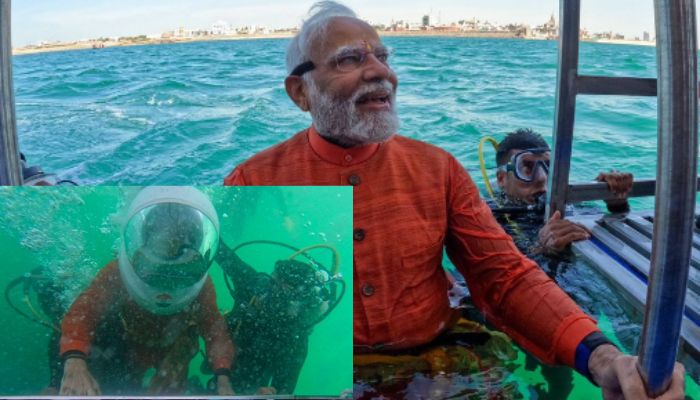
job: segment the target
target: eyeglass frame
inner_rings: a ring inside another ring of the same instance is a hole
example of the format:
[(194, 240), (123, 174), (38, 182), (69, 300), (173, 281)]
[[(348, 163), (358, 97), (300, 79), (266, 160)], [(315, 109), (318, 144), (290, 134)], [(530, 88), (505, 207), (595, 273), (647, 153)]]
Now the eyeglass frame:
[(513, 175), (519, 180), (523, 182), (530, 183), (534, 181), (537, 174), (538, 165), (544, 172), (546, 176), (549, 174), (549, 165), (543, 160), (536, 160), (534, 165), (532, 178), (528, 180), (519, 174), (515, 165), (515, 159), (519, 156), (526, 153), (531, 153), (536, 155), (545, 153), (551, 151), (548, 147), (541, 147), (537, 148), (533, 148), (522, 150), (511, 156), (508, 163), (497, 167), (497, 171), (513, 172)]
[[(380, 62), (388, 67), (388, 58), (394, 54), (394, 50), (388, 47), (382, 45), (378, 46), (373, 46), (366, 44), (364, 49), (360, 47), (346, 47), (339, 49), (336, 54), (332, 56), (333, 62), (334, 60), (336, 70), (343, 72), (351, 72), (361, 67), (367, 61), (369, 53), (380, 59), (376, 51), (381, 50), (386, 51), (385, 55), (387, 58), (385, 61), (379, 60)], [(354, 51), (359, 50), (361, 57), (358, 64), (358, 67), (350, 70), (344, 71), (339, 67), (338, 57), (342, 55), (344, 51), (350, 51)], [(289, 75), (290, 76), (300, 77), (316, 68), (316, 64), (312, 61), (308, 60), (298, 65), (293, 69)]]

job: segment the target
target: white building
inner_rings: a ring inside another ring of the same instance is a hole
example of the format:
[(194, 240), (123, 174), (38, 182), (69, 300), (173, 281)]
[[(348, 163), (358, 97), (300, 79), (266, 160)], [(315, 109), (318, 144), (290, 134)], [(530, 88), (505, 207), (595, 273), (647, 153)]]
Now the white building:
[(227, 35), (231, 33), (231, 29), (230, 25), (226, 22), (221, 20), (216, 22), (212, 25), (211, 30), (213, 35)]

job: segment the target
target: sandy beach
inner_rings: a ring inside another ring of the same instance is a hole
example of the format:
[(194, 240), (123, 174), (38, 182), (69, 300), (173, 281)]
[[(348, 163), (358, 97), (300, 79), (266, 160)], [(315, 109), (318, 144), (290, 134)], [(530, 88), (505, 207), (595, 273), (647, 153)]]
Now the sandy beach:
[[(78, 50), (98, 50), (104, 48), (125, 46), (151, 45), (211, 41), (270, 39), (291, 38), (296, 33), (289, 31), (261, 35), (235, 35), (207, 36), (187, 38), (149, 39), (133, 40), (129, 39), (102, 41), (95, 40), (75, 42), (49, 44), (38, 46), (29, 46), (18, 48), (13, 48), (13, 55), (21, 55), (51, 52)], [(393, 37), (451, 37), (474, 38), (514, 39), (533, 40), (553, 40), (544, 38), (532, 37), (521, 37), (514, 32), (502, 31), (487, 32), (477, 31), (469, 31), (459, 32), (435, 30), (431, 31), (379, 31), (380, 36)], [(646, 41), (599, 39), (583, 39), (582, 42), (588, 42), (608, 44), (655, 46), (655, 42)]]
[(219, 36), (210, 36), (187, 38), (154, 39), (138, 40), (102, 41), (88, 41), (61, 43), (39, 46), (30, 46), (19, 48), (13, 48), (13, 55), (21, 55), (51, 52), (78, 50), (99, 50), (104, 48), (130, 46), (148, 45), (169, 44), (195, 42), (215, 41), (238, 40), (267, 39), (292, 38), (293, 33), (289, 32), (261, 35), (241, 35)]

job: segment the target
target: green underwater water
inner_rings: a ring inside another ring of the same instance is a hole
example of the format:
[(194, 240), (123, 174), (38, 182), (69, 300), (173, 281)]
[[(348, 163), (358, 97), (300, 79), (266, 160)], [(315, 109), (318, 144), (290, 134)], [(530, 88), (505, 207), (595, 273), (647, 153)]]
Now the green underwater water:
[[(69, 304), (89, 283), (99, 269), (115, 257), (119, 241), (120, 213), (138, 189), (133, 187), (79, 187), (75, 188), (0, 188), (0, 222), (4, 228), (0, 233), (0, 252), (3, 256), (3, 273), (0, 277), (0, 287), (5, 288), (10, 281), (41, 265), (47, 271), (45, 275), (66, 285), (63, 301)], [(352, 189), (333, 187), (279, 187), (229, 188), (200, 188), (211, 198), (220, 220), (222, 239), (230, 246), (253, 240), (276, 240), (301, 248), (318, 244), (329, 244), (336, 247), (340, 255), (340, 270), (348, 286), (352, 289)], [(337, 395), (352, 387), (352, 296), (350, 289), (329, 316), (314, 328), (309, 341), (309, 352), (295, 391), (298, 395)], [(0, 396), (39, 394), (48, 384), (47, 352), (50, 329), (27, 320), (15, 313), (3, 299), (0, 309)], [(243, 260), (263, 272), (271, 272), (275, 261), (290, 257), (293, 251), (268, 245), (255, 245), (242, 248), (238, 253)], [(234, 303), (224, 284), (222, 271), (215, 262), (210, 270), (216, 289), (219, 309), (228, 311)], [(331, 266), (331, 253), (320, 249), (309, 251), (315, 259), (326, 266)], [(27, 313), (31, 312), (22, 301), (22, 286), (11, 292), (11, 299)], [(199, 373), (200, 355), (191, 364), (190, 375), (205, 383), (208, 378)]]

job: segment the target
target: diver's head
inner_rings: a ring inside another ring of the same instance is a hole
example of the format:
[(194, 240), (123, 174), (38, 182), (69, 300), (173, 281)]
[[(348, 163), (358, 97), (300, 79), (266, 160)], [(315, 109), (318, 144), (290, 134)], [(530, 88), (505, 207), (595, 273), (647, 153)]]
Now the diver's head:
[(305, 325), (310, 324), (326, 311), (332, 299), (330, 293), (326, 285), (330, 277), (324, 270), (318, 270), (308, 263), (295, 260), (281, 260), (276, 263), (272, 276), (273, 282), (271, 297), (277, 312), (280, 318), (294, 319)]
[(210, 266), (217, 248), (219, 237), (218, 219), (211, 203), (204, 194), (191, 187), (150, 187), (142, 190), (131, 204), (123, 231), (119, 263), (122, 278), (131, 297), (142, 307), (155, 314), (172, 314), (182, 310), (196, 298), (204, 284)]
[(289, 75), (285, 81), (285, 87), (289, 96), (301, 110), (310, 112), (315, 127), (320, 135), (332, 142), (344, 147), (352, 147), (372, 143), (384, 142), (397, 132), (399, 123), (395, 107), (395, 96), (398, 83), (396, 75), (389, 65), (389, 52), (372, 26), (357, 17), (351, 9), (333, 1), (321, 1), (313, 5), (298, 34), (293, 38), (288, 47), (286, 62)]
[(530, 204), (536, 204), (541, 196), (546, 194), (547, 189), (550, 155), (550, 148), (541, 135), (529, 129), (519, 129), (509, 134), (499, 145), (496, 157), (498, 167), (497, 176), (498, 185), (509, 200), (523, 202)]

